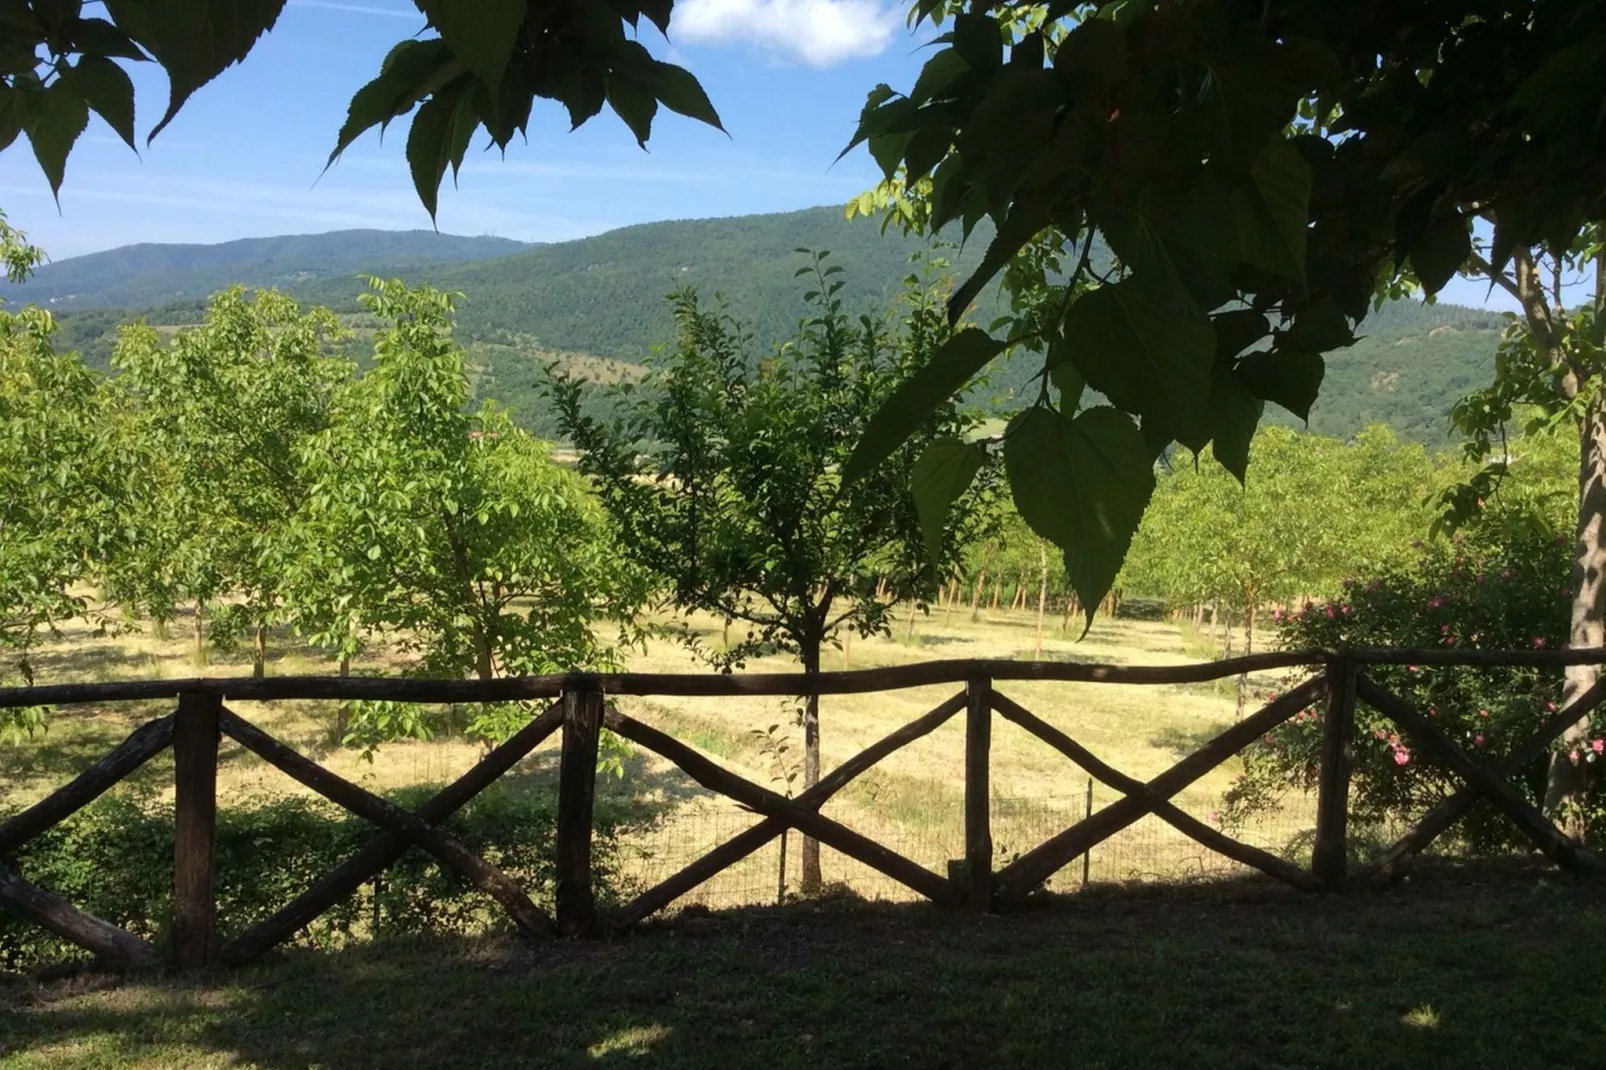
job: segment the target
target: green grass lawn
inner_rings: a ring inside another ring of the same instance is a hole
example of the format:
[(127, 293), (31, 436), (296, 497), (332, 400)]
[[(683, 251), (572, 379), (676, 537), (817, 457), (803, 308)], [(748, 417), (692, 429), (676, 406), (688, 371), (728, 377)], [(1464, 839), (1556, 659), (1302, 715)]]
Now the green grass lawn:
[(112, 981), (83, 978), (46, 984), (15, 980), (0, 986), (0, 1065), (9, 1070), (96, 1068), (699, 1067), (1231, 1067), (1598, 1067), (1606, 1057), (1606, 996), (1594, 950), (1606, 919), (1606, 890), (1541, 873), (1462, 870), (1425, 875), (1392, 892), (1309, 898), (1256, 883), (1105, 889), (1013, 916), (969, 919), (917, 907), (834, 903), (683, 918), (616, 943), (527, 946), (492, 940), (368, 945), (337, 954), (292, 953), (244, 972), (196, 980)]

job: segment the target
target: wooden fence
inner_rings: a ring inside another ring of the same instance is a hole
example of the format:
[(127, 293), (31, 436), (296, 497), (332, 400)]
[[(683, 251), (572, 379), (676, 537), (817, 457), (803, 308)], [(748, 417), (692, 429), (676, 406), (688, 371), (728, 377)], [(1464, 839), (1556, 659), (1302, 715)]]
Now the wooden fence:
[[(150, 943), (32, 884), (7, 861), (20, 847), (92, 801), (170, 745), (176, 754), (172, 953), (179, 966), (240, 965), (277, 946), (418, 846), (493, 899), (523, 934), (584, 936), (630, 928), (791, 828), (820, 841), (945, 907), (985, 912), (1018, 905), (1068, 862), (1151, 813), (1207, 848), (1303, 890), (1335, 890), (1355, 881), (1386, 879), (1486, 797), (1551, 859), (1571, 869), (1598, 873), (1602, 863), (1542, 815), (1509, 781), (1606, 697), (1605, 680), (1550, 717), (1532, 737), (1488, 764), (1480, 764), (1408, 702), (1377, 685), (1365, 672), (1369, 665), (1463, 666), (1601, 664), (1606, 649), (1567, 651), (1342, 650), (1275, 653), (1176, 667), (1129, 667), (1031, 662), (943, 661), (863, 671), (758, 675), (580, 674), (481, 681), (314, 677), (167, 680), (0, 689), (0, 707), (177, 699), (174, 712), (144, 725), (64, 787), (0, 824), (0, 906), (123, 968), (155, 965), (161, 956)], [(227, 709), (225, 700), (385, 699), (429, 703), (553, 699), (552, 705), (416, 811), (407, 811), (330, 772)], [(862, 693), (940, 684), (963, 685), (952, 697), (839, 766), (793, 799), (732, 773), (671, 736), (611, 708), (607, 695), (716, 696)], [(372, 841), (268, 918), (221, 945), (213, 895), (217, 760), (220, 736), (228, 736), (301, 784), (379, 827)], [(1184, 684), (1291, 667), (1311, 669), (1309, 677), (1148, 782), (1128, 777), (997, 689), (1002, 682), (1031, 680), (1134, 684)], [(594, 903), (591, 846), (598, 740), (603, 727), (673, 763), (701, 785), (763, 816), (757, 823), (603, 918)], [(1317, 702), (1323, 705), (1324, 726), (1315, 838), (1310, 870), (1234, 838), (1180, 810), (1171, 799), (1256, 739)], [(880, 761), (962, 713), (965, 719), (964, 856), (941, 875), (821, 814), (825, 802)], [(441, 829), (439, 825), (556, 732), (561, 732), (556, 848), (555, 918), (545, 913), (513, 880)], [(1465, 783), (1358, 873), (1349, 871), (1347, 829), (1351, 752), (1356, 701), (1380, 711)], [(1123, 796), (996, 870), (989, 810), (990, 727), (995, 714), (1026, 730)]]

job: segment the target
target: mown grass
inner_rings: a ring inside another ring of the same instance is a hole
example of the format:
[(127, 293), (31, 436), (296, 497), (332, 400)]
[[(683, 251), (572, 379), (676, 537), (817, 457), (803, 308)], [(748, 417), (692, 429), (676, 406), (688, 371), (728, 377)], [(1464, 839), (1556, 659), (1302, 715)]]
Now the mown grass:
[(582, 1067), (618, 1065), (659, 1068), (1016, 1067), (1599, 1067), (1605, 996), (1586, 949), (1606, 920), (1606, 894), (1536, 871), (1432, 873), (1390, 893), (1306, 897), (1255, 883), (1105, 890), (1006, 917), (968, 919), (911, 906), (829, 903), (691, 917), (616, 942), (530, 946), (495, 940), (368, 945), (333, 954), (294, 953), (235, 974), (116, 982), (91, 979), (0, 985), (0, 1064), (10, 1070), (141, 1070), (205, 1068)]

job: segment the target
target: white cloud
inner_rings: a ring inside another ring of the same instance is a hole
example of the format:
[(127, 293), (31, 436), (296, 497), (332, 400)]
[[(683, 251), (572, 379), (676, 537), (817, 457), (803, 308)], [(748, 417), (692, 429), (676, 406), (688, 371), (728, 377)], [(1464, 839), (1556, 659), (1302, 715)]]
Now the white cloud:
[(832, 66), (847, 59), (877, 55), (889, 45), (900, 27), (900, 9), (881, 0), (684, 0), (676, 6), (671, 32), (677, 40), (688, 43), (719, 44), (748, 43), (818, 67)]

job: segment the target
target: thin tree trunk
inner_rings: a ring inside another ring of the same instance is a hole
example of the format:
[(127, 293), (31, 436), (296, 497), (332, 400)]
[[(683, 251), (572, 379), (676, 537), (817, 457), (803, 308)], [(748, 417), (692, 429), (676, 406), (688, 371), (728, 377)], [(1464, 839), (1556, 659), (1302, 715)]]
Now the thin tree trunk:
[[(348, 730), (352, 708), (350, 702), (341, 702), (337, 708), (335, 738), (337, 745), (343, 742)], [(343, 678), (350, 677), (350, 656), (344, 653), (339, 661), (339, 675)]]
[[(1244, 655), (1253, 654), (1253, 638), (1256, 613), (1255, 596), (1252, 588), (1246, 588), (1245, 596), (1246, 629)], [(1242, 719), (1247, 699), (1248, 683), (1248, 674), (1246, 672), (1239, 675), (1237, 693), (1237, 718)]]
[(476, 653), (476, 673), (479, 680), (486, 681), (494, 679), (494, 662), (492, 646), (489, 637), (482, 634), (475, 637)]
[(843, 655), (843, 669), (851, 669), (851, 648), (854, 631), (850, 627), (845, 630), (842, 649)]
[(205, 641), (205, 620), (204, 601), (198, 597), (195, 604), (194, 627), (193, 631), (195, 648), (194, 655), (198, 664), (206, 664), (207, 656)]
[(1044, 624), (1048, 587), (1048, 569), (1046, 549), (1044, 544), (1041, 540), (1039, 544), (1040, 558), (1040, 581), (1038, 595), (1036, 631), (1036, 644), (1034, 660), (1040, 660), (1043, 652), (1043, 638)]
[(265, 624), (259, 621), (255, 626), (253, 642), (253, 677), (260, 678), (265, 677), (266, 637), (266, 629)]
[[(1597, 647), (1606, 642), (1606, 533), (1606, 408), (1598, 399), (1591, 404), (1580, 425), (1579, 507), (1575, 535), (1575, 556), (1572, 574), (1572, 607), (1568, 642), (1570, 647)], [(1581, 816), (1571, 804), (1585, 788), (1587, 767), (1569, 756), (1586, 746), (1589, 722), (1587, 718), (1565, 731), (1559, 748), (1553, 752), (1548, 774), (1544, 808), (1549, 815), (1562, 819), (1564, 830), (1575, 836), (1582, 832)], [(1596, 682), (1600, 671), (1596, 665), (1577, 665), (1565, 669), (1563, 704), (1572, 702)]]
[(996, 613), (999, 606), (1003, 581), (1001, 573), (995, 580), (989, 608), (989, 612)]
[[(805, 792), (814, 787), (820, 780), (819, 694), (810, 694), (805, 698), (804, 715), (804, 759), (803, 780)], [(804, 837), (801, 844), (800, 857), (800, 889), (804, 895), (818, 895), (822, 885), (819, 842), (811, 837)], [(818, 640), (809, 640), (802, 644), (801, 657), (805, 674), (817, 674), (820, 669), (820, 644)]]
[(961, 599), (961, 590), (959, 582), (955, 580), (949, 587), (949, 595), (945, 609), (944, 622), (944, 628), (950, 625), (954, 609)]
[(906, 633), (906, 639), (912, 640), (914, 636), (916, 616), (918, 608), (918, 600), (911, 598), (909, 613), (907, 624)]
[(982, 568), (978, 573), (973, 589), (970, 606), (972, 624), (980, 620), (980, 602), (987, 575), (986, 569)]

